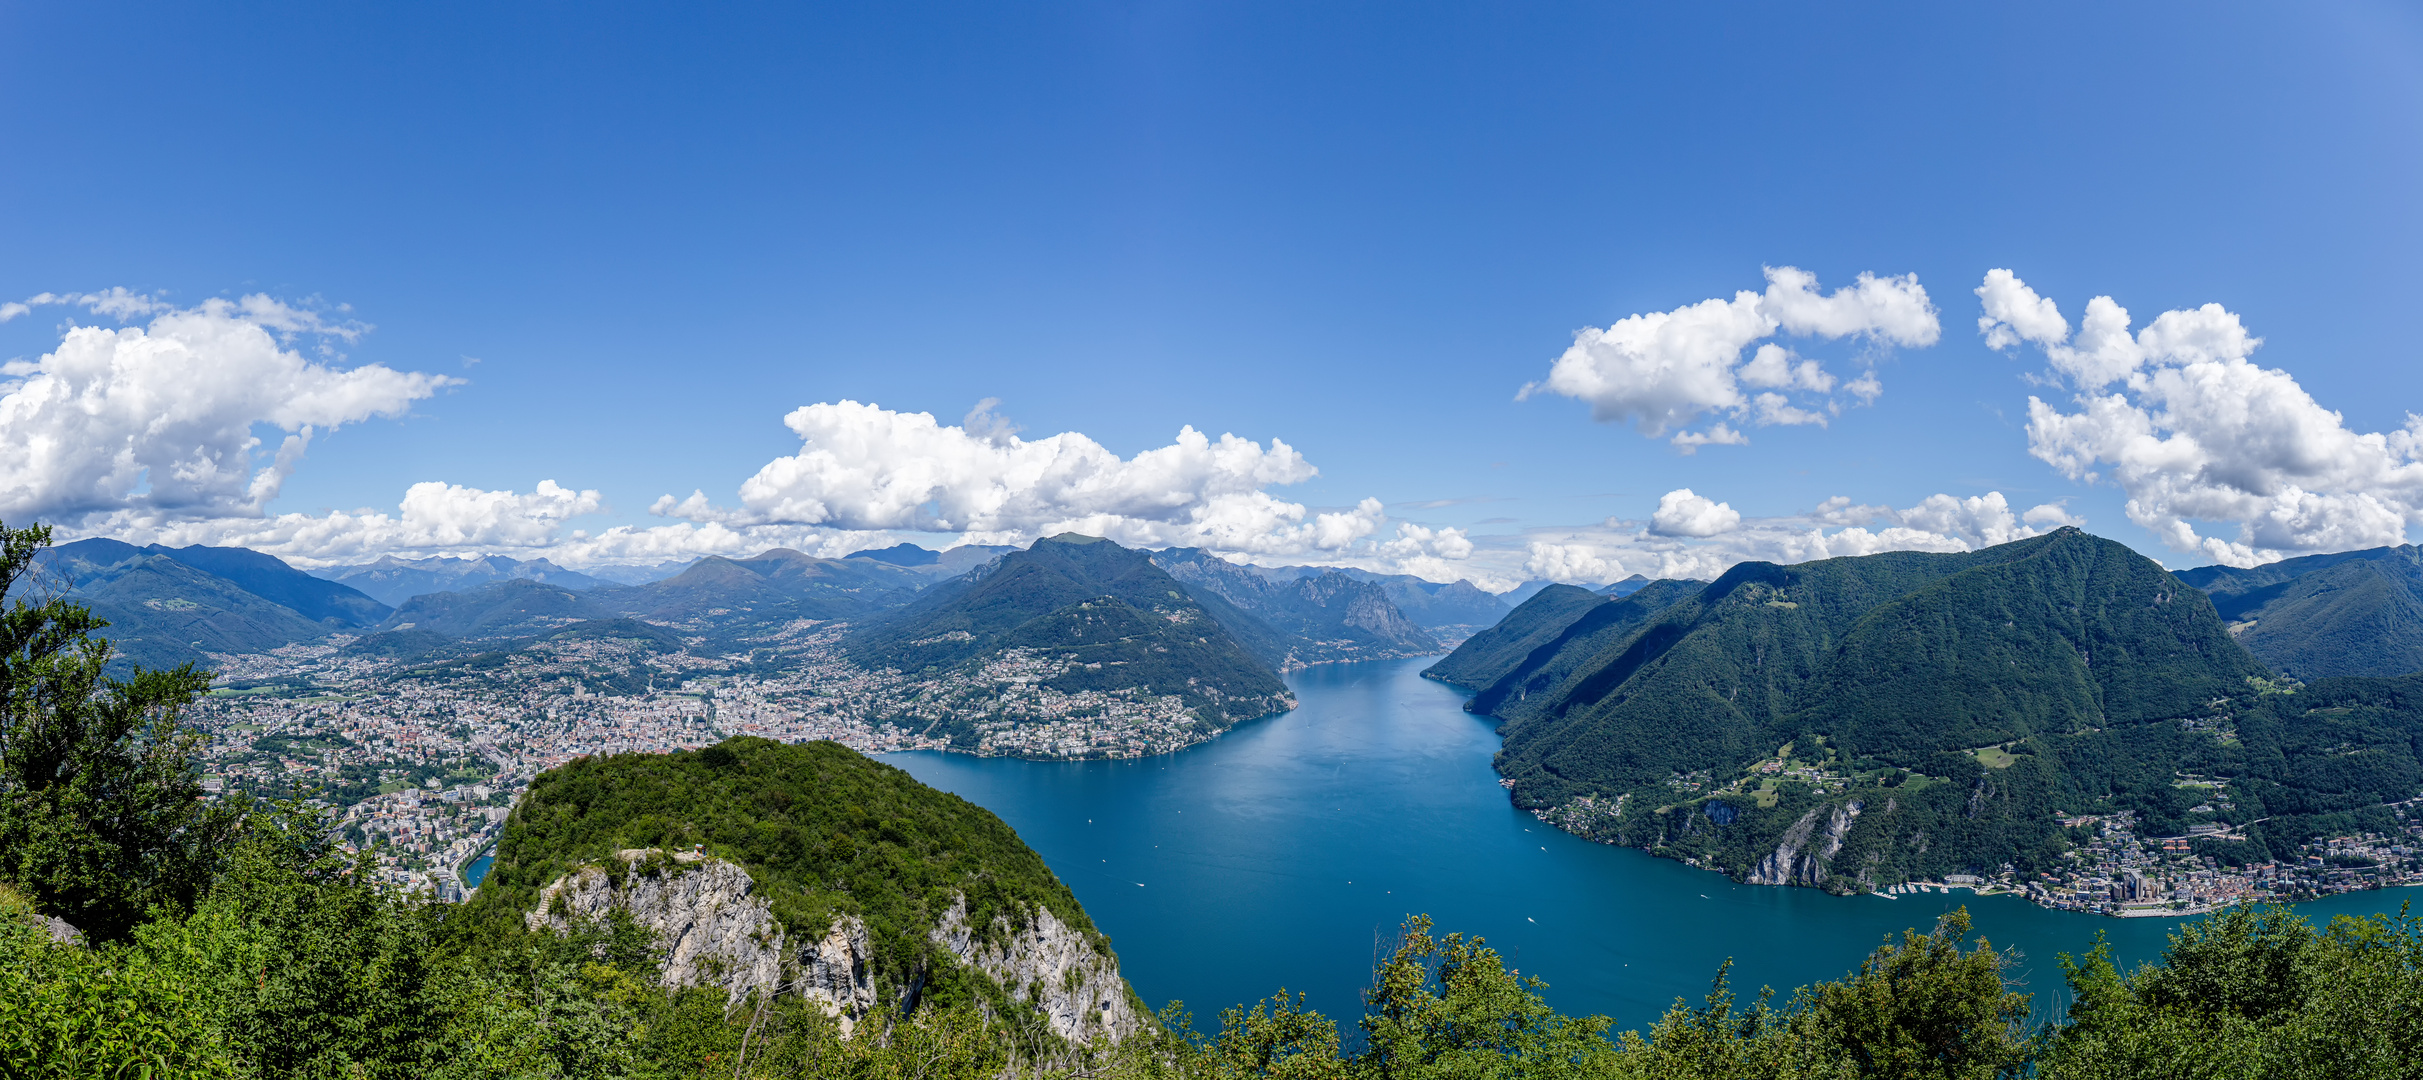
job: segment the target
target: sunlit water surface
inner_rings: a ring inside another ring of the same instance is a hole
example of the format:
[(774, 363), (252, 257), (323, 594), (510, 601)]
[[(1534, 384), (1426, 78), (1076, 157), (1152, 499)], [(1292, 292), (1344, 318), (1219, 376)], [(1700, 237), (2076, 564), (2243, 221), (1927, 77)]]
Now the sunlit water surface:
[[(2125, 964), (2156, 957), (2177, 920), (2112, 918), (2047, 911), (2011, 896), (1948, 895), (1833, 897), (1812, 889), (1736, 885), (1722, 875), (1561, 834), (1511, 807), (1492, 770), (1493, 722), (1461, 711), (1462, 693), (1417, 676), (1429, 658), (1319, 667), (1289, 678), (1301, 707), (1175, 755), (1121, 762), (1050, 763), (927, 752), (883, 755), (923, 781), (995, 811), (1051, 864), (1117, 949), (1124, 974), (1152, 1006), (1181, 998), (1207, 1027), (1222, 1006), (1258, 1000), (1285, 986), (1332, 1016), (1355, 1016), (1376, 953), (1409, 913), (1430, 913), (1440, 929), (1483, 935), (1525, 973), (1546, 978), (1550, 1003), (1569, 1013), (1607, 1013), (1625, 1028), (1647, 1024), (1679, 995), (1698, 1000), (1728, 957), (1735, 987), (1788, 989), (1843, 975), (1886, 936), (1966, 904), (1984, 936), (2025, 954), (2017, 973), (2042, 1007), (2065, 1004), (2056, 953), (2083, 953), (2103, 933)], [(2336, 896), (2300, 907), (2310, 917), (2397, 910), (2406, 889)]]

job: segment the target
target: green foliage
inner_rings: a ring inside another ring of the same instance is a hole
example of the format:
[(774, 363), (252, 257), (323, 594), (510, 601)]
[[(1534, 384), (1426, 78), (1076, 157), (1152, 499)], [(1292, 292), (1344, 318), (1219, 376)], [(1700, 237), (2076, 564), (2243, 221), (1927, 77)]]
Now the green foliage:
[(511, 579), (464, 591), (425, 594), (405, 600), (381, 626), (380, 630), (418, 629), (456, 638), (500, 638), (539, 634), (572, 620), (600, 620), (613, 618), (614, 612), (596, 599), (560, 586), (524, 579)]
[(1480, 691), (1504, 679), (1538, 649), (1557, 640), (1566, 628), (1590, 610), (1612, 601), (1575, 585), (1550, 585), (1530, 597), (1489, 628), (1473, 635), (1440, 661), (1425, 670), (1425, 676)]
[[(1594, 835), (1748, 872), (1788, 830), (1843, 814), (1850, 830), (1830, 865), (1793, 871), (1839, 892), (1920, 876), (2041, 867), (2063, 848), (2056, 813), (2127, 808), (2180, 832), (2189, 800), (2171, 784), (2178, 769), (2227, 772), (2243, 752), (2216, 735), (2234, 697), (2250, 695), (2266, 672), (2231, 640), (2206, 599), (2126, 547), (2068, 530), (1959, 555), (1901, 552), (1783, 566), (1746, 562), (1692, 596), (1628, 626), (1584, 632), (1613, 603), (1593, 609), (1473, 700), (1505, 722), (1500, 766), (1524, 808), (1554, 808), (1585, 794), (1605, 803), (1629, 795), (1621, 820), (1597, 820)], [(1811, 747), (1823, 739), (1835, 791), (1777, 785), (1756, 797), (1724, 790), (1785, 743)]]
[[(209, 676), (188, 666), (166, 671), (137, 670), (125, 678), (110, 676), (112, 646), (92, 635), (104, 626), (88, 609), (56, 597), (35, 605), (21, 594), (0, 616), (0, 881), (12, 882), (38, 905), (103, 941), (123, 937), (151, 905), (187, 905), (206, 883), (219, 846), (240, 816), (241, 806), (202, 803), (200, 777), (190, 763), (200, 736), (179, 730), (181, 711), (209, 685)], [(14, 591), (49, 538), (48, 528), (0, 529), (0, 593)]]
[(1200, 1051), (1207, 1072), (1223, 1079), (1247, 1077), (1268, 1078), (1272, 1080), (1335, 1080), (1346, 1075), (1337, 1023), (1318, 1012), (1305, 1007), (1302, 993), (1291, 998), (1284, 988), (1249, 1011), (1239, 1005), (1222, 1011), (1219, 1034)]
[[(301, 597), (287, 596), (314, 610), (337, 616), (326, 623), (249, 589), (244, 584), (180, 560), (206, 549), (139, 548), (114, 540), (93, 537), (42, 552), (37, 562), (48, 586), (65, 587), (62, 597), (92, 609), (110, 625), (95, 635), (111, 641), (118, 661), (162, 668), (205, 661), (207, 653), (259, 652), (324, 636), (332, 629), (360, 625), (386, 613), (373, 601), (355, 594), (354, 599), (365, 608), (339, 613)], [(12, 597), (26, 600), (28, 580), (13, 579)], [(352, 591), (326, 582), (317, 584), (339, 594)]]
[(1579, 667), (1608, 648), (1625, 640), (1638, 628), (1663, 611), (1698, 594), (1704, 586), (1700, 582), (1661, 580), (1648, 583), (1618, 600), (1590, 593), (1596, 604), (1584, 610), (1553, 637), (1531, 649), (1495, 680), (1482, 684), (1467, 709), (1487, 714), (1511, 702), (1522, 702), (1534, 693), (1551, 693)]
[(1971, 924), (1965, 908), (1946, 916), (1930, 936), (1906, 931), (1902, 943), (1878, 948), (1848, 980), (1820, 985), (1803, 995), (1800, 1013), (1789, 1020), (1808, 1034), (1823, 1034), (1863, 1076), (1986, 1080), (2016, 1071), (2026, 1055), (2020, 1029), (2028, 1011), (2027, 996), (2005, 990), (2003, 972), (2007, 959), (1981, 940), (1966, 953), (1959, 947)]
[(251, 817), (207, 895), (188, 917), (159, 917), (140, 927), (123, 955), (180, 991), (185, 1011), (203, 1019), (223, 1056), (243, 1075), (417, 1076), (434, 1052), (442, 1018), (433, 1013), (438, 980), (432, 947), (437, 911), (370, 885), (368, 861), (348, 866), (326, 839), (326, 821), (302, 808), (289, 805)]
[(904, 772), (827, 741), (794, 746), (743, 736), (697, 752), (580, 759), (538, 777), (506, 823), (487, 879), (461, 916), (464, 943), (511, 941), (544, 885), (584, 864), (621, 865), (613, 853), (626, 849), (704, 850), (745, 867), (790, 933), (812, 939), (824, 936), (835, 913), (858, 914), (870, 928), (879, 978), (901, 987), (934, 956), (926, 935), (957, 896), (965, 895), (970, 925), (985, 933), (999, 914), (1015, 926), (1028, 925), (1038, 904), (1080, 931), (1094, 932), (1079, 904), (1042, 861), (999, 817), (956, 796), (926, 787)]
[(2240, 908), (2183, 927), (2173, 935), (2162, 962), (2123, 974), (2111, 961), (2108, 946), (2100, 943), (2084, 959), (2061, 958), (2073, 1000), (2066, 1020), (2046, 1037), (2040, 1074), (2051, 1080), (2152, 1077), (2303, 1077), (2359, 1080), (2413, 1077), (2423, 1056), (2423, 921), (2403, 912), (2398, 918), (2338, 919), (2321, 932), (2287, 911)]
[(2203, 567), (2177, 575), (2211, 594), (2217, 610), (2254, 655), (2287, 676), (2306, 680), (2338, 676), (2395, 676), (2423, 671), (2423, 548), (2409, 545), (2297, 558), (2254, 568)]
[(13, 891), (0, 886), (0, 1073), (13, 1077), (203, 1078), (235, 1076), (237, 1072), (216, 1046), (203, 1013), (192, 1009), (181, 987), (115, 949), (56, 943), (30, 903)]
[(1366, 1048), (1354, 1059), (1354, 1074), (1381, 1080), (1424, 1080), (1482, 1076), (1544, 1080), (1605, 1074), (1616, 1054), (1602, 1035), (1610, 1023), (1605, 1017), (1568, 1018), (1554, 1012), (1538, 994), (1547, 984), (1505, 968), (1501, 957), (1481, 939), (1455, 934), (1434, 940), (1427, 916), (1410, 919), (1394, 952), (1378, 966), (1361, 1023)]
[(1276, 709), (1286, 690), (1271, 666), (1259, 659), (1146, 554), (1098, 538), (1071, 536), (1050, 537), (962, 578), (932, 588), (889, 620), (848, 639), (844, 645), (859, 663), (913, 672), (974, 666), (1011, 648), (1036, 649), (1076, 665), (1046, 684), (1064, 692), (1141, 688), (1154, 695), (1178, 695), (1208, 720), (1241, 721)]

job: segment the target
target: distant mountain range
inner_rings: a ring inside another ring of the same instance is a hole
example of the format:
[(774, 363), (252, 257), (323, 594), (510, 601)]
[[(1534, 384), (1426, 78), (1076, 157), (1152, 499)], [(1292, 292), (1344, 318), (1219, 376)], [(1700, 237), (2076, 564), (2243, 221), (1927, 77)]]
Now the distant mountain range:
[(434, 593), (463, 591), (498, 582), (524, 580), (575, 590), (597, 588), (610, 583), (596, 576), (564, 569), (545, 559), (522, 561), (503, 556), (492, 555), (473, 558), (441, 557), (409, 561), (387, 556), (366, 564), (329, 567), (313, 572), (313, 576), (346, 585), (394, 608), (414, 597)]
[(2206, 592), (2240, 644), (2280, 673), (2299, 679), (2368, 675), (2383, 676), (2423, 672), (2423, 548), (2409, 545), (2303, 557), (2245, 569), (2211, 566), (2179, 572), (2176, 577)]
[(112, 624), (104, 633), (122, 658), (151, 668), (190, 663), (208, 666), (210, 653), (256, 653), (341, 632), (359, 632), (386, 619), (390, 607), (347, 586), (314, 578), (272, 557), (240, 548), (136, 546), (96, 537), (49, 548), (36, 557), (41, 577), (31, 587), (55, 587)]
[[(1406, 582), (1334, 572), (1302, 577), (1256, 573), (1192, 550), (1153, 554), (1086, 537), (1064, 536), (1025, 550), (968, 545), (943, 553), (903, 546), (829, 560), (779, 548), (745, 559), (705, 556), (661, 580), (622, 585), (541, 561), (503, 557), (389, 560), (307, 574), (265, 554), (229, 548), (138, 548), (112, 540), (77, 541), (42, 554), (47, 581), (103, 616), (124, 660), (148, 666), (215, 665), (214, 655), (256, 653), (349, 633), (351, 657), (398, 666), (441, 664), (591, 632), (777, 672), (809, 627), (842, 626), (847, 655), (863, 663), (911, 672), (977, 670), (1014, 650), (1051, 654), (1061, 666), (1044, 684), (1063, 692), (1175, 695), (1214, 729), (1289, 706), (1280, 672), (1318, 663), (1436, 654), (1440, 644), (1389, 600)], [(1440, 611), (1468, 601), (1453, 585), (1410, 589)], [(348, 582), (400, 598), (392, 607)]]
[(1426, 655), (1442, 651), (1437, 640), (1406, 616), (1385, 585), (1332, 570), (1315, 576), (1281, 577), (1232, 563), (1196, 548), (1179, 548), (1150, 553), (1152, 563), (1169, 574), (1264, 663), (1284, 672), (1319, 663)]
[(844, 558), (872, 560), (922, 572), (937, 578), (956, 577), (1016, 549), (1005, 545), (961, 545), (941, 552), (904, 542), (887, 548), (863, 550), (849, 554)]
[(1271, 568), (1240, 565), (1239, 569), (1271, 580), (1283, 582), (1335, 574), (1378, 586), (1383, 594), (1414, 625), (1427, 630), (1456, 629), (1476, 630), (1493, 624), (1512, 610), (1512, 604), (1464, 580), (1442, 584), (1409, 575), (1388, 575), (1356, 568), (1289, 566)]

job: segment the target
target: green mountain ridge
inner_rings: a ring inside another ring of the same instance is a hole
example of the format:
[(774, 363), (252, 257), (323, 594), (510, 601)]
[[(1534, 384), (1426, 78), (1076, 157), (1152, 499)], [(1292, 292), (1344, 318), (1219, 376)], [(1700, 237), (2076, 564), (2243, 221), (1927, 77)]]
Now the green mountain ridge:
[(527, 580), (574, 590), (585, 590), (609, 585), (606, 580), (563, 568), (546, 559), (520, 560), (496, 554), (472, 558), (442, 557), (408, 560), (389, 555), (365, 564), (331, 566), (312, 571), (311, 576), (354, 588), (391, 606), (399, 606), (416, 596), (441, 592), (463, 592), (500, 581)]
[(1627, 592), (1620, 599), (1605, 592), (1592, 593), (1573, 586), (1558, 585), (1534, 595), (1525, 605), (1542, 605), (1528, 620), (1509, 620), (1511, 633), (1502, 647), (1494, 642), (1462, 664), (1433, 666), (1430, 676), (1478, 690), (1468, 707), (1472, 712), (1491, 713), (1510, 700), (1522, 701), (1535, 692), (1550, 692), (1569, 676), (1573, 665), (1586, 661), (1661, 611), (1700, 592), (1701, 582), (1661, 580)]
[[(1474, 702), (1502, 720), (1499, 765), (1518, 805), (1583, 835), (1697, 860), (1745, 879), (1852, 891), (1935, 874), (2041, 868), (2066, 847), (2055, 814), (2133, 809), (2154, 829), (2184, 832), (2189, 819), (2174, 775), (2185, 769), (2309, 791), (2296, 760), (2255, 762), (2245, 717), (2279, 713), (2266, 669), (2233, 640), (2207, 598), (2124, 546), (2070, 530), (1959, 555), (1899, 552), (1786, 566), (1749, 562), (1615, 634), (1575, 633), (1584, 618), (1616, 607), (1545, 589), (1492, 635), (1477, 636), (1433, 672), (1478, 689)], [(2395, 789), (2396, 769), (2363, 782), (2368, 793)]]
[[(240, 549), (139, 547), (97, 537), (44, 550), (36, 562), (50, 582), (19, 584), (17, 591), (46, 584), (63, 588), (63, 596), (88, 606), (111, 625), (97, 634), (112, 641), (122, 660), (150, 667), (171, 667), (188, 662), (208, 666), (211, 653), (257, 653), (368, 625), (387, 614), (384, 606), (344, 586), (311, 580), (271, 558)], [(245, 582), (270, 590), (326, 617), (317, 619), (247, 587)], [(228, 570), (243, 581), (210, 571), (209, 565)]]
[(1075, 663), (1042, 683), (1063, 693), (1122, 689), (1179, 697), (1214, 729), (1292, 706), (1278, 674), (1229, 632), (1224, 623), (1143, 552), (1097, 538), (1062, 535), (1009, 554), (969, 574), (935, 586), (890, 617), (844, 640), (844, 650), (860, 665), (918, 673), (972, 672), (1015, 648)]
[(2423, 671), (2423, 548), (2410, 545), (2296, 558), (2252, 568), (2204, 567), (2179, 572), (2176, 577), (2206, 592), (2239, 641), (2258, 658), (2291, 678), (2312, 679), (2339, 676), (2393, 676)]

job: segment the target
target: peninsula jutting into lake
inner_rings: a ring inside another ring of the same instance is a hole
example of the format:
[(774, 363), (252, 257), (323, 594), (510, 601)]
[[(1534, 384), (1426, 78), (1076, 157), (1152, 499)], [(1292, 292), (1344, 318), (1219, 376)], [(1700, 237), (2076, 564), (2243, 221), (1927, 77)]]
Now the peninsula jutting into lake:
[(0, 4), (0, 484), (0, 1080), (2423, 1080), (2423, 684), (2423, 365), (2409, 363), (2423, 273), (2423, 17), (2406, 5), (1529, 3), (225, 4)]
[[(2419, 722), (2402, 681), (2338, 676), (2301, 684), (2272, 674), (2229, 635), (2204, 595), (2126, 549), (2071, 530), (1965, 555), (1893, 554), (1787, 566), (1744, 564), (1714, 582), (1658, 581), (1616, 591), (1545, 587), (1428, 669), (1475, 691), (1469, 708), (1501, 717), (1503, 787), (1534, 818), (1588, 839), (1646, 850), (1755, 884), (1894, 896), (1953, 887), (2018, 894), (2046, 907), (2114, 915), (2184, 915), (2249, 901), (2290, 901), (2413, 881), (2419, 865), (2408, 811), (2422, 784), (2407, 744)], [(525, 612), (498, 586), (415, 597), (373, 630), (214, 658), (235, 680), (199, 708), (214, 790), (307, 791), (340, 814), (348, 844), (373, 850), (389, 880), (454, 897), (528, 779), (585, 754), (698, 748), (734, 735), (840, 742), (866, 753), (926, 749), (1051, 760), (1124, 759), (1180, 752), (1256, 717), (1295, 707), (1275, 669), (1439, 649), (1377, 586), (1332, 574), (1346, 589), (1298, 591), (1322, 578), (1206, 573), (1190, 552), (1187, 584), (1160, 571), (1164, 555), (1067, 537), (999, 555), (940, 582), (893, 576), (890, 601), (828, 591), (870, 563), (782, 554), (695, 566), (655, 587), (557, 587), (556, 608)], [(165, 555), (83, 543), (52, 560), (79, 590), (121, 598), (146, 564), (199, 573)], [(452, 638), (421, 612), (497, 609)], [(733, 574), (784, 583), (771, 598), (712, 583)], [(838, 594), (859, 608), (853, 619), (818, 619), (802, 613)], [(2079, 593), (2110, 597), (2094, 610), (2051, 600)], [(2027, 628), (1989, 612), (2040, 612)], [(1307, 610), (1340, 621), (1305, 630)], [(2351, 755), (2383, 766), (2346, 773)]]

